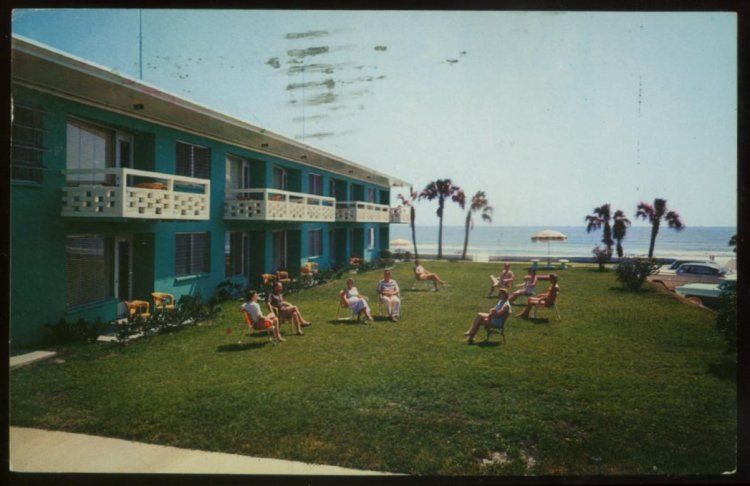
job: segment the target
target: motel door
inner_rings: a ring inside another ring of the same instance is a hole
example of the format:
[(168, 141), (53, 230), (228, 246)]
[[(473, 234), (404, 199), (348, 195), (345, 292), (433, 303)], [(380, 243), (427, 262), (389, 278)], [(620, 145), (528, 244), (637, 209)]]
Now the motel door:
[(287, 231), (273, 231), (273, 271), (287, 268)]
[(114, 254), (114, 284), (115, 296), (120, 302), (118, 305), (118, 316), (127, 316), (127, 307), (123, 301), (132, 300), (132, 282), (133, 278), (132, 265), (132, 235), (122, 235), (115, 237)]

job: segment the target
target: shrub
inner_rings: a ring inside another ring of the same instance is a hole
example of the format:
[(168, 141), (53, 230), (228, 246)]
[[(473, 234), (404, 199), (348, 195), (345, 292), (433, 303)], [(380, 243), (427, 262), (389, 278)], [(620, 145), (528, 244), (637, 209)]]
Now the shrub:
[(594, 258), (594, 262), (598, 264), (600, 272), (605, 270), (604, 264), (610, 261), (612, 254), (610, 249), (606, 247), (601, 249), (598, 245), (592, 251)]
[(227, 279), (218, 284), (215, 290), (214, 295), (212, 298), (214, 301), (219, 302), (241, 298), (242, 294), (243, 286), (239, 284)]
[(616, 280), (620, 282), (625, 288), (635, 291), (641, 288), (647, 277), (653, 273), (659, 267), (653, 259), (621, 259), (616, 268)]
[(46, 334), (44, 338), (45, 342), (51, 344), (66, 344), (80, 342), (94, 342), (103, 331), (106, 325), (98, 318), (93, 322), (81, 318), (74, 322), (68, 322), (65, 318), (61, 319), (55, 324), (47, 324), (44, 326)]
[(722, 291), (718, 313), (716, 320), (716, 328), (725, 338), (727, 345), (727, 352), (736, 351), (737, 347), (737, 289)]

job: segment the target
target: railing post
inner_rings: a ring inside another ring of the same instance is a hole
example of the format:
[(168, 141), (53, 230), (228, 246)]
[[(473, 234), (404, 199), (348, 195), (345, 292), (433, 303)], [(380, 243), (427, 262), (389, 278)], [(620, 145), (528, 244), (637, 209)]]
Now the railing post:
[(210, 219), (210, 207), (211, 209), (210, 189), (211, 187), (209, 182), (205, 183), (204, 184), (204, 192), (206, 200), (206, 208), (207, 218)]
[(127, 188), (129, 172), (128, 168), (121, 168), (120, 183), (116, 189), (118, 192), (120, 209), (120, 213), (123, 217), (126, 216), (127, 204)]

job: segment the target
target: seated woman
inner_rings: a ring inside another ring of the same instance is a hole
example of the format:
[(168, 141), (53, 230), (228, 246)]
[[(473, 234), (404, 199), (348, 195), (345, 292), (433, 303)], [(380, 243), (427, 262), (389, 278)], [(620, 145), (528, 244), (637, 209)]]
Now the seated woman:
[(380, 301), (385, 305), (389, 320), (394, 322), (398, 319), (400, 312), (400, 290), (396, 281), (391, 278), (391, 271), (387, 269), (384, 272), (384, 278), (378, 282), (377, 289)]
[(529, 268), (528, 273), (524, 278), (524, 282), (516, 286), (519, 287), (523, 287), (522, 289), (512, 292), (509, 297), (509, 300), (512, 304), (520, 295), (533, 296), (534, 294), (534, 290), (539, 278), (537, 277), (535, 269)]
[(364, 313), (366, 322), (373, 319), (366, 297), (359, 294), (358, 290), (354, 285), (354, 280), (350, 278), (346, 280), (346, 287), (340, 291), (339, 295), (343, 303), (360, 319), (362, 314)]
[(495, 289), (506, 288), (506, 289), (511, 287), (514, 279), (514, 275), (510, 268), (510, 263), (504, 262), (504, 270), (501, 275), (497, 277), (490, 275), (491, 283), (491, 287), (487, 295), (488, 298), (492, 297)]
[[(248, 301), (241, 305), (240, 311), (247, 314), (253, 329), (257, 331), (262, 331), (271, 329), (273, 337), (277, 342), (286, 341), (281, 335), (279, 330), (278, 319), (272, 311), (264, 316), (258, 303), (258, 294), (254, 291), (250, 291)], [(242, 337), (239, 342), (242, 343)], [(244, 338), (244, 331), (242, 335)]]
[(499, 300), (495, 306), (487, 313), (479, 312), (476, 316), (469, 330), (464, 333), (469, 344), (473, 344), (475, 336), (481, 326), (487, 328), (491, 326), (499, 328), (503, 327), (508, 316), (511, 316), (511, 306), (508, 297), (508, 290), (502, 287), (499, 291)]
[(558, 278), (556, 274), (549, 274), (550, 285), (546, 293), (533, 297), (529, 297), (527, 301), (526, 306), (522, 312), (517, 316), (523, 319), (529, 319), (529, 314), (533, 307), (539, 305), (547, 307), (551, 307), (555, 304), (556, 296), (560, 292), (560, 288), (558, 284)]
[(440, 278), (437, 274), (426, 271), (417, 258), (415, 262), (414, 272), (417, 279), (421, 281), (432, 281), (434, 286), (434, 290), (439, 291), (438, 284), (444, 285), (447, 283)]
[(298, 308), (290, 303), (285, 301), (282, 294), (283, 284), (277, 281), (273, 285), (273, 289), (271, 293), (267, 294), (266, 302), (272, 312), (274, 307), (279, 313), (279, 318), (280, 322), (287, 319), (291, 318), (294, 329), (298, 335), (303, 335), (301, 327), (310, 325), (311, 324), (303, 319)]

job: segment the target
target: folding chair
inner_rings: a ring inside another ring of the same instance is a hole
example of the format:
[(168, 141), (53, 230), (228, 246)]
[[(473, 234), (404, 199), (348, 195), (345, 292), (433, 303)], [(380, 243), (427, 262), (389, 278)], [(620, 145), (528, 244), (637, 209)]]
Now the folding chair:
[(248, 313), (244, 311), (240, 311), (244, 318), (246, 325), (242, 333), (238, 344), (242, 344), (247, 333), (249, 329), (253, 331), (261, 332), (265, 331), (271, 342), (275, 343), (275, 341), (272, 333), (275, 326), (265, 327), (260, 321), (257, 325), (253, 323)]
[[(385, 304), (381, 298), (379, 294), (377, 298), (378, 302), (378, 308), (377, 313), (379, 317), (383, 317), (387, 315), (385, 311)], [(403, 296), (399, 292), (398, 296), (400, 300), (398, 316), (400, 320), (403, 316), (403, 306), (404, 300)]]
[(151, 295), (154, 301), (154, 311), (175, 310), (175, 302), (174, 295), (168, 293), (160, 292), (152, 292)]
[[(336, 309), (335, 320), (339, 320), (339, 316), (341, 312), (342, 309), (346, 309), (349, 310), (349, 308), (341, 298), (339, 298), (338, 301), (337, 307)], [(351, 321), (351, 320), (355, 319), (359, 320), (359, 317), (355, 314), (353, 310), (350, 312), (350, 316), (346, 319)]]
[(417, 284), (421, 282), (425, 284), (429, 287), (433, 287), (434, 284), (429, 280), (420, 280), (416, 272), (414, 272), (414, 279), (411, 285), (410, 289), (412, 290), (416, 290), (417, 286)]
[(536, 314), (537, 310), (538, 307), (549, 308), (553, 308), (556, 314), (558, 322), (560, 319), (561, 321), (561, 315), (557, 306), (557, 301), (560, 297), (556, 297), (556, 298), (551, 305), (535, 306), (532, 308), (531, 312), (531, 316), (532, 318), (536, 318)]
[(504, 330), (505, 327), (510, 320), (513, 315), (509, 313), (505, 320), (504, 319), (503, 325), (499, 327), (495, 327), (491, 325), (485, 328), (486, 332), (485, 342), (489, 341), (490, 337), (492, 333), (496, 333), (501, 335), (503, 340), (504, 345), (506, 341)]

